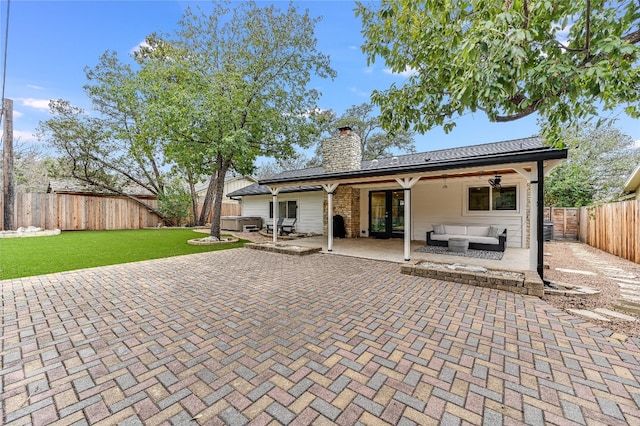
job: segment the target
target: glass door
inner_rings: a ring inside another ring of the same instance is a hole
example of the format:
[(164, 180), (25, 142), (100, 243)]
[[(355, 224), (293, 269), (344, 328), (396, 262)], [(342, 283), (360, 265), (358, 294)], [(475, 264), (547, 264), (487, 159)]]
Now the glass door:
[(373, 191), (369, 193), (369, 221), (370, 225), (369, 234), (374, 237), (381, 238), (387, 238), (396, 237), (400, 238), (404, 236), (404, 190), (387, 190), (385, 191)]

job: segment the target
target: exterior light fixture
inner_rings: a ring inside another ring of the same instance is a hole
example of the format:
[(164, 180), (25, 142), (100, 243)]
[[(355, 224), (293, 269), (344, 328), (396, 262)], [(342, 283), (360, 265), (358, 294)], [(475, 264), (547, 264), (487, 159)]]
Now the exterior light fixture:
[(500, 176), (496, 174), (494, 178), (493, 179), (489, 179), (488, 181), (492, 188), (499, 189), (501, 188), (501, 176)]

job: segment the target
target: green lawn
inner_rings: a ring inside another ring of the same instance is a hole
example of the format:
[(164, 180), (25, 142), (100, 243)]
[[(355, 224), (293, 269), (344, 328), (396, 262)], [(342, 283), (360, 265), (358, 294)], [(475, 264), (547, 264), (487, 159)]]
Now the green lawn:
[(242, 240), (235, 243), (227, 243), (218, 245), (196, 246), (187, 244), (188, 239), (201, 238), (208, 235), (187, 229), (155, 229), (149, 230), (101, 231), (86, 231), (64, 232), (56, 236), (20, 238), (0, 238), (0, 279), (7, 279), (100, 266), (189, 254), (241, 247), (248, 241)]

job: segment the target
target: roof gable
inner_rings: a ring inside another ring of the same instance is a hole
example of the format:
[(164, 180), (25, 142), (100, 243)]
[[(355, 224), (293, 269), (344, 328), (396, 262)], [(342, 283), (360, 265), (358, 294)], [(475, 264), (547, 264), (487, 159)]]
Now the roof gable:
[(640, 187), (640, 164), (631, 174), (625, 183), (623, 189), (624, 192), (637, 192)]

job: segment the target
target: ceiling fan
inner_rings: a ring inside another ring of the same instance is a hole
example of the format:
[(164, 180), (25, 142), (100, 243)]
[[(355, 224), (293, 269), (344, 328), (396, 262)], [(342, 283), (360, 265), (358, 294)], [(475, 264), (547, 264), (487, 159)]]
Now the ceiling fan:
[(499, 189), (501, 188), (501, 176), (496, 174), (494, 178), (492, 179), (488, 179), (488, 181), (492, 188)]

